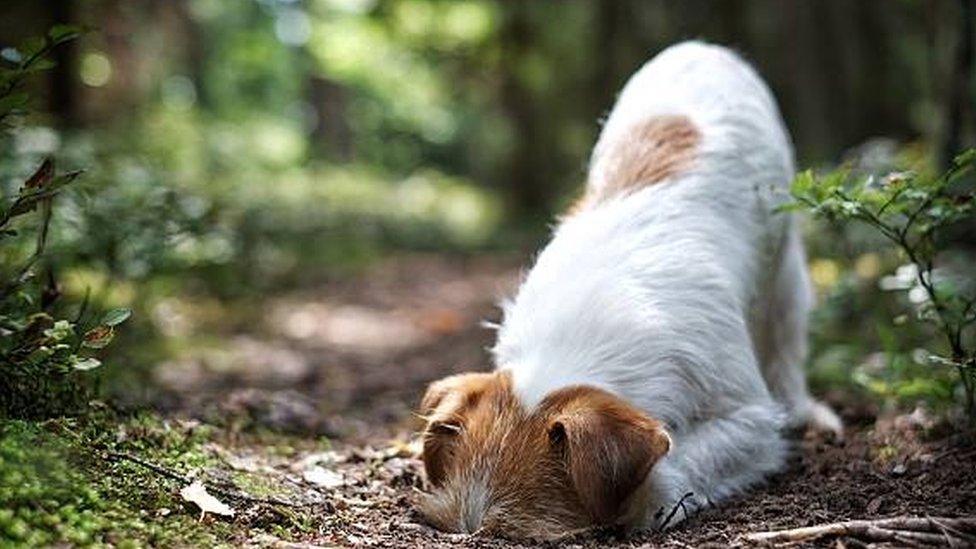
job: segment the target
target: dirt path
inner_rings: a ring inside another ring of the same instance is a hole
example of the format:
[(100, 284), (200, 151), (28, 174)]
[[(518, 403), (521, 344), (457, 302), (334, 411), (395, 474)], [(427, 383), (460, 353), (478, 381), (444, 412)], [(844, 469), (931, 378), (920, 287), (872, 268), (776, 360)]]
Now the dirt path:
[[(410, 500), (422, 484), (420, 463), (413, 457), (417, 424), (411, 413), (427, 382), (456, 371), (489, 369), (487, 348), (494, 335), (479, 322), (497, 319), (496, 299), (511, 292), (517, 280), (518, 258), (449, 259), (432, 256), (408, 256), (383, 262), (361, 277), (333, 281), (307, 291), (277, 298), (262, 307), (264, 321), (232, 336), (229, 348), (161, 367), (157, 380), (169, 392), (164, 400), (174, 413), (189, 413), (222, 423), (328, 436), (333, 442), (332, 451), (306, 451), (284, 459), (257, 445), (221, 449), (229, 467), (259, 475), (284, 490), (315, 492), (322, 511), (312, 529), (296, 538), (315, 545), (423, 547), (442, 546), (501, 547), (519, 546), (502, 540), (446, 534), (428, 528), (414, 512)], [(852, 428), (844, 443), (811, 438), (799, 441), (791, 469), (751, 495), (696, 517), (664, 536), (648, 533), (625, 539), (615, 532), (597, 532), (566, 540), (567, 546), (724, 546), (741, 543), (741, 535), (751, 531), (804, 526), (832, 521), (905, 515), (959, 516), (976, 514), (976, 446), (960, 437), (940, 436), (940, 428), (921, 412), (878, 421), (851, 406), (839, 406)], [(278, 543), (275, 537), (245, 540), (257, 544)]]

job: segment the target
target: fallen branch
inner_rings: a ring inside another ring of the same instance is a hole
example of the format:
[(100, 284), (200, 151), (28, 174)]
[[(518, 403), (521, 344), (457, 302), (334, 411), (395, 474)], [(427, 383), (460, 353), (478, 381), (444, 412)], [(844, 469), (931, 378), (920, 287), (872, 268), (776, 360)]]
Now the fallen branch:
[[(124, 460), (141, 466), (159, 475), (179, 482), (185, 485), (191, 484), (193, 480), (189, 477), (173, 470), (153, 463), (131, 454), (118, 452), (108, 452), (105, 457), (112, 460)], [(303, 507), (303, 504), (272, 497), (256, 497), (240, 491), (220, 487), (208, 482), (206, 487), (215, 493), (231, 499), (253, 503), (271, 505), (277, 505), (289, 507)]]
[(764, 543), (792, 543), (812, 541), (827, 536), (847, 536), (873, 542), (895, 542), (911, 546), (929, 545), (970, 546), (976, 544), (976, 518), (899, 517), (874, 520), (854, 520), (786, 530), (758, 532), (745, 535), (744, 539), (751, 542)]

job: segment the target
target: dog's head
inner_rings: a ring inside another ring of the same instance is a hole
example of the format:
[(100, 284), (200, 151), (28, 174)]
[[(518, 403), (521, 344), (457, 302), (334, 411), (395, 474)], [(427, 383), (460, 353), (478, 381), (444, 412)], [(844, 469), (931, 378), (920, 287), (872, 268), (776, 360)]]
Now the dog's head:
[(661, 424), (619, 398), (603, 390), (582, 385), (554, 391), (532, 410), (523, 407), (514, 393), (509, 372), (457, 374), (431, 384), (420, 406), (427, 423), (424, 435), (423, 460), (432, 490), (421, 501), (421, 512), (436, 527), (453, 532), (483, 532), (517, 538), (549, 539), (592, 526), (630, 523), (643, 508), (650, 494), (646, 480), (651, 467), (670, 449), (670, 439)]

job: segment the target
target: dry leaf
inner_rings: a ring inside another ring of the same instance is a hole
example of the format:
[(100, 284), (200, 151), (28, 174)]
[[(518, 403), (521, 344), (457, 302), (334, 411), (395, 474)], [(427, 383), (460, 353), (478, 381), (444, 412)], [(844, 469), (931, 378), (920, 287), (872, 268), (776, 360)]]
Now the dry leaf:
[(422, 451), (422, 437), (416, 437), (407, 440), (401, 439), (396, 439), (389, 441), (389, 446), (382, 451), (380, 458), (382, 459), (415, 457), (421, 455)]
[(105, 347), (111, 342), (114, 337), (114, 328), (111, 326), (98, 326), (84, 333), (82, 342), (82, 346), (93, 349), (101, 349)]
[(206, 487), (199, 481), (195, 481), (183, 488), (180, 493), (181, 497), (186, 501), (193, 503), (201, 509), (201, 520), (207, 512), (219, 515), (233, 517), (235, 511), (207, 492)]
[(303, 477), (305, 481), (318, 486), (331, 489), (337, 488), (344, 485), (345, 481), (342, 475), (334, 471), (328, 470), (320, 466), (316, 466), (304, 472)]
[(48, 184), (52, 179), (54, 175), (54, 168), (52, 158), (46, 158), (41, 165), (31, 177), (26, 181), (24, 186), (27, 188), (41, 188)]

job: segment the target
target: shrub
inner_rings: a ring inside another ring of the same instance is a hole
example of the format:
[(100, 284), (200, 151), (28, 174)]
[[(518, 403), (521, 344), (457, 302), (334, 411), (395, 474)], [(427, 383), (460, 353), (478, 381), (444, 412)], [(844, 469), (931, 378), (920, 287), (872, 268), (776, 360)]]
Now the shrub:
[[(130, 315), (126, 309), (111, 310), (94, 323), (87, 312), (87, 298), (70, 318), (59, 312), (60, 291), (51, 268), (45, 268), (45, 250), (55, 197), (79, 176), (80, 172), (57, 173), (53, 160), (48, 158), (13, 192), (4, 191), (0, 201), (0, 369), (0, 417), (37, 417), (77, 410), (87, 402), (93, 390), (89, 372), (102, 364), (92, 353), (107, 346), (113, 337), (115, 328)], [(22, 90), (27, 77), (51, 67), (47, 57), (52, 49), (78, 35), (75, 28), (57, 26), (43, 38), (30, 41), (19, 48), (4, 50), (4, 65), (0, 65), (0, 122), (7, 137), (23, 117), (29, 104), (29, 95)], [(4, 163), (20, 160), (16, 158), (4, 158)]]
[(949, 254), (949, 240), (943, 237), (953, 228), (965, 223), (972, 223), (976, 210), (972, 188), (967, 180), (976, 170), (976, 150), (969, 150), (958, 156), (949, 170), (942, 175), (928, 175), (910, 171), (890, 173), (884, 177), (854, 176), (846, 168), (818, 177), (808, 170), (797, 177), (790, 190), (796, 201), (785, 209), (807, 209), (815, 216), (838, 222), (857, 221), (865, 224), (896, 246), (907, 263), (890, 280), (897, 282), (891, 289), (906, 290), (916, 309), (917, 318), (934, 326), (944, 343), (941, 350), (932, 350), (927, 360), (933, 368), (948, 367), (955, 369), (964, 394), (966, 414), (976, 419), (976, 346), (973, 329), (976, 324), (976, 293), (964, 278), (973, 274), (954, 272), (939, 265)]

